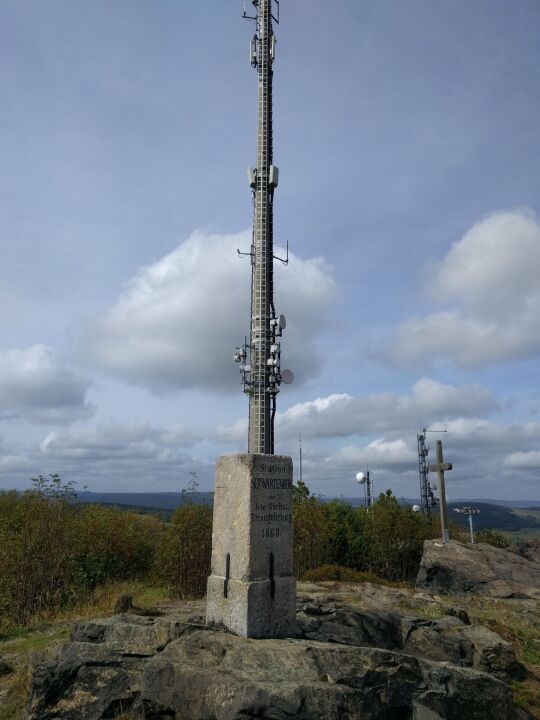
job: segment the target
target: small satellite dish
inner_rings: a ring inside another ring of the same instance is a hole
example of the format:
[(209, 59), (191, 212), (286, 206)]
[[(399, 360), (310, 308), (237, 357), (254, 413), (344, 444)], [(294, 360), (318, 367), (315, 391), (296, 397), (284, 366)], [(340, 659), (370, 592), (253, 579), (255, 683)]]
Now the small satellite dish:
[(281, 379), (283, 383), (287, 384), (287, 385), (292, 383), (294, 379), (294, 375), (292, 371), (288, 369), (284, 369), (281, 373)]
[(356, 474), (356, 479), (358, 483), (363, 484), (366, 482), (366, 475), (362, 472), (360, 472)]
[(286, 319), (284, 315), (282, 314), (281, 314), (278, 319), (278, 323), (280, 328), (283, 330), (286, 328)]
[(438, 488), (438, 487), (437, 483), (433, 483), (432, 482), (431, 487), (433, 490), (437, 490)]
[(420, 512), (421, 507), (417, 504), (416, 504), (412, 506), (413, 513), (414, 512), (416, 513)]

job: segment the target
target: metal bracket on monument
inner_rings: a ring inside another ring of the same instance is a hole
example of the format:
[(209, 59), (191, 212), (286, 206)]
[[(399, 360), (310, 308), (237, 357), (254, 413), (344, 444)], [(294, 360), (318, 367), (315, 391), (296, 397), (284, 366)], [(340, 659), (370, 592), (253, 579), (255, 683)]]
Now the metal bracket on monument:
[(226, 566), (224, 584), (223, 592), (224, 598), (228, 598), (228, 585), (230, 577), (230, 553), (227, 553), (226, 558)]
[(274, 566), (274, 556), (272, 552), (270, 552), (269, 557), (269, 566), (270, 588), (270, 596), (272, 600), (275, 598), (275, 589)]

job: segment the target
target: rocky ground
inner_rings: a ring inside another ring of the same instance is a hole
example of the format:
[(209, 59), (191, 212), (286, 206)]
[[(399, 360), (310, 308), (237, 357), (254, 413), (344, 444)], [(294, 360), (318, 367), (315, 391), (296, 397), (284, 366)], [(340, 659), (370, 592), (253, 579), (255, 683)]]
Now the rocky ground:
[[(36, 661), (27, 720), (117, 718), (234, 720), (302, 718), (306, 720), (356, 719), (401, 720), (473, 719), (520, 720), (531, 716), (513, 702), (511, 683), (526, 681), (529, 672), (516, 657), (512, 643), (486, 627), (472, 622), (467, 608), (424, 593), (363, 583), (353, 585), (329, 584), (300, 584), (298, 602), (298, 638), (285, 640), (248, 640), (204, 627), (204, 602), (172, 603), (161, 606), (162, 615), (150, 618), (130, 613), (78, 624), (74, 626), (70, 642)], [(536, 604), (533, 600), (525, 612), (536, 613)], [(410, 612), (423, 607), (423, 616)]]
[[(456, 543), (442, 549), (432, 540), (426, 546), (416, 589), (367, 583), (298, 583), (297, 637), (285, 640), (245, 640), (223, 631), (205, 628), (205, 600), (188, 602), (160, 602), (153, 612), (136, 608), (97, 620), (58, 624), (41, 631), (26, 630), (23, 636), (0, 643), (0, 720), (99, 720), (109, 718), (160, 720), (245, 720), (266, 719), (343, 720), (522, 720), (540, 717), (540, 661), (538, 595), (540, 565), (536, 547), (515, 554), (485, 546), (472, 547)], [(19, 714), (2, 704), (3, 692), (18, 687), (21, 701), (31, 696), (25, 713)], [(33, 655), (31, 676), (24, 671), (23, 650), (45, 650)], [(129, 609), (129, 604), (119, 604), (116, 611)]]

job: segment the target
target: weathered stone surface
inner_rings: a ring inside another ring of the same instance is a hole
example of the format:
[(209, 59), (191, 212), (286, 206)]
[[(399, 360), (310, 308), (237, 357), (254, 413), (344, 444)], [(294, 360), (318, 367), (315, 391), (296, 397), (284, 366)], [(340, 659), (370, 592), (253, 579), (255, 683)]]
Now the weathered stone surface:
[(519, 717), (513, 706), (508, 687), (486, 674), (441, 663), (436, 663), (385, 650), (299, 640), (247, 640), (222, 633), (200, 632), (171, 643), (162, 654), (148, 661), (141, 684), (142, 706), (152, 717), (203, 718), (222, 720), (263, 718), (317, 720), (416, 718), (476, 718), (508, 720)]
[(444, 545), (437, 541), (429, 540), (424, 543), (423, 556), (416, 583), (417, 589), (443, 594), (448, 593), (473, 593), (500, 598), (540, 598), (540, 563), (515, 553), (483, 544), (467, 545), (454, 541)]
[(71, 640), (75, 642), (92, 643), (105, 643), (110, 650), (123, 654), (143, 657), (152, 655), (161, 650), (172, 640), (181, 636), (190, 626), (168, 618), (152, 618), (130, 615), (117, 615), (101, 620), (75, 625), (71, 635)]
[(256, 718), (314, 720), (467, 720), (518, 720), (529, 717), (513, 705), (509, 686), (495, 677), (506, 677), (516, 660), (508, 643), (484, 627), (464, 625), (458, 617), (447, 616), (434, 620), (423, 620), (389, 612), (358, 611), (344, 604), (338, 597), (299, 597), (297, 639), (250, 640), (211, 628), (181, 622), (173, 617), (151, 619), (128, 614), (76, 625), (72, 642), (58, 649), (52, 658), (41, 658), (35, 666), (27, 720), (104, 720), (125, 713), (135, 720), (252, 720)]
[(517, 661), (511, 645), (494, 632), (482, 626), (467, 625), (456, 615), (449, 615), (436, 619), (423, 619), (405, 616), (393, 612), (381, 611), (377, 613), (370, 610), (363, 611), (355, 610), (331, 596), (300, 598), (297, 617), (302, 638), (326, 642), (335, 642), (348, 645), (373, 647), (399, 651), (436, 661), (449, 662), (462, 667), (472, 667), (487, 671), (502, 679), (518, 679), (524, 677), (524, 667)]
[(386, 649), (400, 649), (402, 645), (400, 615), (385, 612), (377, 613), (373, 611), (358, 611), (351, 608), (342, 602), (324, 596), (319, 598), (307, 598), (299, 597), (297, 620), (300, 627), (301, 638), (326, 642), (334, 642), (348, 645), (376, 647)]
[(540, 539), (536, 538), (532, 538), (525, 541), (521, 541), (512, 545), (509, 550), (525, 558), (534, 562), (540, 563)]
[(287, 637), (295, 632), (296, 579), (293, 574), (292, 497), (292, 459), (286, 456), (254, 454), (238, 454), (221, 457), (217, 463), (212, 544), (212, 567), (207, 588), (207, 623), (212, 626), (223, 626), (242, 637)]

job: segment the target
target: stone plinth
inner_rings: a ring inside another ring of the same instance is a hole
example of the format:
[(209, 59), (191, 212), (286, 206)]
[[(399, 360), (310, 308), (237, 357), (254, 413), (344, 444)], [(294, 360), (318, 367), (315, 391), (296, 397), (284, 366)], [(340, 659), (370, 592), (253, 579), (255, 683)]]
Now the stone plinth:
[(214, 510), (211, 575), (208, 580), (207, 605), (207, 624), (226, 627), (241, 637), (266, 638), (290, 637), (296, 634), (297, 627), (295, 617), (296, 581), (293, 575), (292, 476), (292, 461), (290, 457), (258, 454), (239, 454), (221, 457), (217, 462)]

